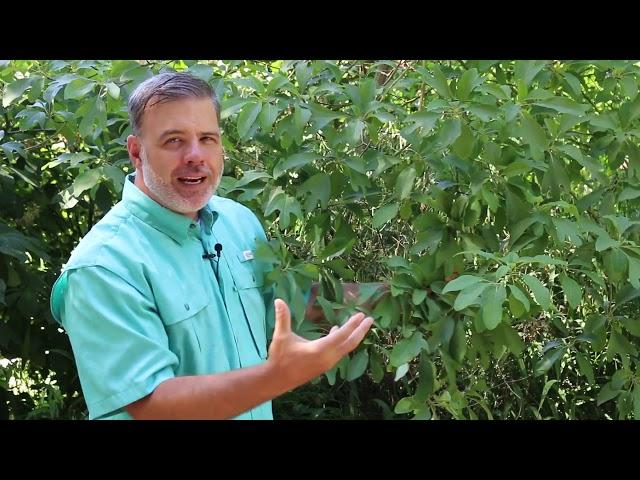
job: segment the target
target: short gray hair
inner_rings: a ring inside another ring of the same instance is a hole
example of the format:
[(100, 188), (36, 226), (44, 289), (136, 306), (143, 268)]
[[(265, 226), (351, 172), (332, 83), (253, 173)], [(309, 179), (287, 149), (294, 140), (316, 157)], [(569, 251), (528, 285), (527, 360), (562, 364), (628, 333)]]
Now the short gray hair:
[(134, 136), (139, 134), (145, 109), (150, 100), (154, 98), (154, 104), (185, 98), (210, 98), (213, 102), (217, 117), (218, 123), (220, 123), (220, 104), (214, 91), (208, 83), (188, 73), (166, 72), (154, 76), (144, 81), (135, 88), (128, 99), (128, 109), (131, 126)]

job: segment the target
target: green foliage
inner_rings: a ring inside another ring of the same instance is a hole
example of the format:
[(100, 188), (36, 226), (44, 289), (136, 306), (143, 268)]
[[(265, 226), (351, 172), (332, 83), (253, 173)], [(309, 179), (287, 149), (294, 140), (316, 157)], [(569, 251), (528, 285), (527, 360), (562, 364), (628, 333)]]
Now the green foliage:
[[(291, 305), (298, 331), (312, 338), (320, 328), (303, 323), (303, 291), (313, 280), (321, 283), (320, 303), (335, 324), (355, 308), (343, 299), (340, 281), (387, 281), (392, 293), (374, 308), (375, 327), (362, 346), (319, 380), (275, 401), (279, 418), (639, 418), (638, 298), (640, 294), (640, 124), (639, 67), (627, 61), (313, 61), (148, 62), (124, 61), (11, 61), (0, 68), (2, 99), (0, 115), (0, 346), (3, 358), (21, 359), (33, 382), (26, 393), (14, 385), (21, 373), (2, 366), (11, 417), (21, 418), (29, 414), (20, 403), (29, 394), (31, 412), (57, 405), (48, 415), (66, 418), (81, 416), (84, 408), (67, 338), (52, 321), (48, 309), (49, 288), (74, 245), (120, 196), (124, 174), (130, 169), (124, 143), (129, 132), (125, 103), (132, 89), (151, 74), (167, 69), (191, 72), (210, 82), (221, 98), (226, 166), (219, 194), (240, 201), (259, 214), (272, 240), (257, 253), (276, 267), (267, 279)], [(53, 387), (59, 397), (42, 394)]]

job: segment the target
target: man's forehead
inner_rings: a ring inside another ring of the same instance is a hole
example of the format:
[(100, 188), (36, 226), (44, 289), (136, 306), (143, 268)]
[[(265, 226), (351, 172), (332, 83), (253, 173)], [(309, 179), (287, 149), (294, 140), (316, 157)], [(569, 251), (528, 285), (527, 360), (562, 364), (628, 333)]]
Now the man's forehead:
[(183, 128), (197, 126), (200, 130), (220, 133), (215, 107), (212, 100), (205, 98), (196, 98), (190, 97), (180, 98), (162, 99), (156, 100), (152, 97), (144, 111), (141, 124), (142, 130), (144, 130), (145, 125), (153, 124), (154, 130), (158, 129), (162, 132), (169, 130), (179, 130)]
[(190, 106), (196, 105), (203, 108), (210, 108), (215, 115), (215, 106), (212, 98), (206, 97), (168, 97), (156, 95), (150, 98), (144, 109), (145, 113), (160, 109), (161, 107), (168, 108), (187, 108)]

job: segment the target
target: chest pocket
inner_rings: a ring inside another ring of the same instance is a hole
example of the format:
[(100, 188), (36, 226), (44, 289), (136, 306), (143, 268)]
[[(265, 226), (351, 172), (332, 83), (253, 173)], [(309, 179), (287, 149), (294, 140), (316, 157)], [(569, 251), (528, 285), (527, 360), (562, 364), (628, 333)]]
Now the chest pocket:
[(243, 252), (238, 252), (234, 259), (235, 268), (232, 268), (232, 274), (241, 305), (250, 328), (257, 349), (261, 358), (267, 358), (266, 337), (265, 307), (262, 289), (264, 284), (263, 271), (257, 267), (257, 263), (252, 256)]
[(156, 304), (167, 334), (169, 342), (169, 348), (177, 354), (182, 361), (183, 352), (186, 353), (196, 345), (199, 351), (202, 351), (201, 340), (198, 335), (198, 327), (196, 324), (196, 320), (203, 311), (209, 305), (209, 299), (197, 289), (189, 293), (183, 291), (175, 292), (167, 292), (166, 294), (156, 295)]

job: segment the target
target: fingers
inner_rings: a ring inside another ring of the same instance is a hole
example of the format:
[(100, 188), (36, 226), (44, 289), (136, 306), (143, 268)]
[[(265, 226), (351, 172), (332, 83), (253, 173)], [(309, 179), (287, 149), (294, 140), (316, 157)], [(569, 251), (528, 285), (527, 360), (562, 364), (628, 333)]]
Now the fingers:
[(343, 353), (348, 353), (355, 349), (362, 341), (370, 329), (373, 323), (373, 318), (367, 317), (357, 326), (342, 345), (342, 347), (346, 351)]
[(289, 308), (287, 304), (281, 299), (275, 299), (274, 303), (275, 313), (275, 318), (274, 337), (281, 335), (287, 335), (291, 333), (291, 316)]
[(370, 317), (365, 318), (364, 313), (360, 312), (350, 317), (345, 324), (340, 327), (334, 326), (331, 330), (328, 335), (318, 340), (322, 344), (322, 348), (336, 348), (342, 355), (352, 350), (361, 342), (373, 323), (373, 319)]

